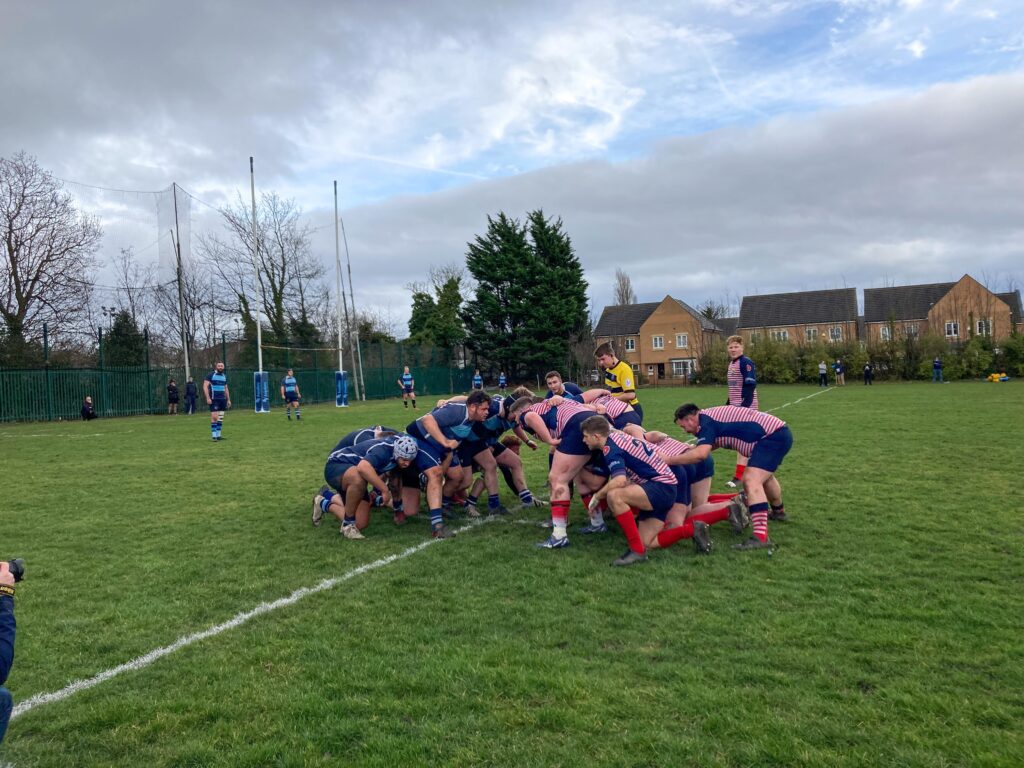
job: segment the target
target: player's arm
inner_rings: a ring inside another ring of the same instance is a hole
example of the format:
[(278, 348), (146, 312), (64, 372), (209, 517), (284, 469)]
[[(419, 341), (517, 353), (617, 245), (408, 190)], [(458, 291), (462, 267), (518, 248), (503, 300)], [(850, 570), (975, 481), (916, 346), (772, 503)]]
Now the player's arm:
[(400, 388), (404, 389), (404, 383), (400, 378), (396, 380), (397, 383)]
[(280, 389), (280, 396), (283, 401), (286, 397), (285, 388), (284, 384), (281, 384)]
[(211, 404), (212, 402), (210, 387), (211, 386), (209, 380), (204, 379), (203, 384), (203, 391), (207, 404)]
[(559, 444), (560, 440), (553, 437), (539, 414), (532, 412), (528, 412), (525, 416), (524, 420), (527, 426), (544, 442), (553, 447)]
[(457, 448), (459, 444), (458, 440), (447, 438), (444, 434), (435, 418), (432, 414), (426, 414), (421, 418), (421, 423), (427, 434), (441, 445), (451, 449)]
[(609, 491), (623, 487), (628, 484), (628, 480), (624, 472), (611, 476), (605, 484), (597, 491), (593, 495), (591, 504), (596, 506), (596, 503), (605, 499)]
[(526, 432), (519, 424), (513, 427), (513, 433), (525, 444), (532, 450), (536, 450), (537, 446), (536, 442), (532, 438), (528, 436)]
[(594, 389), (590, 389), (584, 392), (582, 396), (585, 404), (588, 404), (604, 396), (607, 396), (612, 394), (608, 389), (596, 388)]
[(696, 464), (705, 460), (711, 453), (713, 446), (706, 443), (695, 447), (681, 454), (667, 458), (663, 456), (662, 457), (667, 465), (683, 465)]
[(468, 400), (468, 396), (462, 395), (457, 395), (450, 398), (446, 399), (439, 400), (437, 404), (439, 408), (446, 404), (453, 403), (464, 403)]
[(742, 388), (742, 397), (740, 405), (743, 407), (751, 407), (757, 382), (756, 375), (756, 369), (752, 360), (745, 359), (741, 366), (741, 372), (743, 377)]
[[(357, 465), (357, 469), (363, 480), (373, 486), (381, 494), (386, 497), (390, 495), (388, 487), (376, 471), (372, 463), (363, 458)], [(383, 506), (390, 506), (386, 502)]]
[(229, 408), (231, 407), (231, 398), (228, 385), (225, 383), (224, 391), (225, 395), (226, 403)]

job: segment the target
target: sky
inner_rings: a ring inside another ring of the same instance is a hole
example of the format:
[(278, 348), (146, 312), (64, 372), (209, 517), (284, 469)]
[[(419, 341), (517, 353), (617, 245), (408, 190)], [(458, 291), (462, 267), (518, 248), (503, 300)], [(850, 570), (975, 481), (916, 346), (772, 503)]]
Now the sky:
[[(65, 183), (83, 209), (100, 217), (106, 233), (100, 257), (110, 263), (123, 246), (156, 263), (169, 238), (161, 236), (152, 192), (177, 184), (189, 192), (191, 234), (220, 231), (216, 208), (249, 194), (249, 156), (255, 157), (256, 190), (294, 199), (314, 230), (313, 250), (334, 275), (333, 181), (337, 180), (357, 302), (389, 317), (402, 337), (412, 301), (407, 284), (425, 280), (431, 266), (463, 262), (467, 246), (499, 211), (521, 219), (534, 208), (561, 219), (584, 267), (595, 317), (611, 301), (616, 267), (627, 271), (640, 301), (658, 301), (668, 294), (697, 306), (707, 299), (735, 304), (747, 294), (952, 281), (967, 272), (1000, 291), (1024, 285), (1024, 4), (1016, 0), (843, 0), (836, 2), (736, 0), (479, 3), (462, 0), (350, 2), (108, 2), (4, 1), (0, 39), (0, 157), (24, 150)], [(113, 282), (106, 268), (96, 280)]]

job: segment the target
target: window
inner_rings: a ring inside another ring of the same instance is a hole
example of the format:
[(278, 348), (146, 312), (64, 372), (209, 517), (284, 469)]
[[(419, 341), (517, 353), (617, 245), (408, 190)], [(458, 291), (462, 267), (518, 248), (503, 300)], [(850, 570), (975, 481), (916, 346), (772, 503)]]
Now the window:
[(788, 341), (789, 336), (788, 334), (788, 330), (773, 330), (769, 333), (771, 338), (776, 341)]
[(891, 340), (892, 336), (891, 329), (889, 325), (883, 325), (880, 329), (880, 336), (882, 341), (886, 342)]
[(990, 318), (984, 318), (977, 321), (977, 327), (976, 331), (978, 335), (986, 336), (990, 336), (992, 332), (992, 324)]
[(657, 335), (652, 337), (654, 350), (660, 350), (664, 349), (664, 336)]
[(755, 332), (751, 332), (750, 338), (751, 342), (755, 342), (760, 340), (762, 335), (761, 332), (753, 331)]
[(631, 352), (635, 351), (636, 344), (634, 338), (627, 338), (625, 341), (625, 352)]
[(688, 334), (684, 333), (676, 333), (676, 347), (682, 349), (688, 348)]
[(945, 322), (945, 334), (946, 338), (959, 338), (959, 323), (956, 321)]
[(640, 370), (640, 367), (638, 363), (634, 363), (630, 365), (634, 374), (639, 374)]
[(688, 378), (692, 371), (693, 363), (691, 360), (672, 360), (671, 362), (673, 378)]
[(841, 341), (843, 337), (843, 331), (842, 326), (829, 326), (829, 337), (830, 341), (834, 342)]
[(811, 342), (816, 341), (818, 334), (818, 328), (805, 328), (805, 335), (806, 341)]
[(907, 337), (918, 337), (918, 328), (917, 324), (909, 324), (904, 326), (904, 332)]

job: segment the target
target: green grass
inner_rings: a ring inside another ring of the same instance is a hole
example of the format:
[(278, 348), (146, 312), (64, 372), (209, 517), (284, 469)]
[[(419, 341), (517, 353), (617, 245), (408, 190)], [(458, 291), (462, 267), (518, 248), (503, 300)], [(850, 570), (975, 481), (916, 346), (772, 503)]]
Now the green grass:
[[(716, 553), (699, 559), (685, 543), (629, 570), (607, 567), (625, 547), (619, 536), (575, 537), (568, 551), (538, 551), (541, 529), (508, 521), (491, 522), (93, 687), (59, 702), (39, 706), (12, 722), (0, 759), (18, 766), (583, 765), (1021, 766), (1024, 762), (1024, 506), (1019, 488), (1024, 401), (1022, 384), (849, 385), (777, 411), (793, 428), (796, 444), (779, 473), (792, 523), (773, 525), (776, 554), (732, 552), (728, 526), (715, 526)], [(17, 658), (8, 686), (19, 701), (98, 673), (256, 606), (421, 543), (428, 529), (422, 520), (395, 529), (388, 514), (376, 512), (364, 542), (344, 541), (334, 525), (309, 526), (309, 504), (328, 450), (349, 429), (379, 422), (402, 427), (411, 415), (395, 400), (339, 409), (310, 406), (301, 423), (239, 411), (227, 414), (223, 444), (211, 444), (205, 415), (0, 426), (0, 557), (26, 556), (29, 576), (19, 589)], [(724, 401), (724, 388), (642, 391), (648, 426), (678, 434), (670, 414), (686, 395), (708, 406)], [(810, 387), (764, 387), (761, 407), (771, 409), (816, 392)], [(546, 458), (526, 452), (532, 488), (543, 491)], [(730, 472), (732, 454), (717, 452), (719, 489)]]

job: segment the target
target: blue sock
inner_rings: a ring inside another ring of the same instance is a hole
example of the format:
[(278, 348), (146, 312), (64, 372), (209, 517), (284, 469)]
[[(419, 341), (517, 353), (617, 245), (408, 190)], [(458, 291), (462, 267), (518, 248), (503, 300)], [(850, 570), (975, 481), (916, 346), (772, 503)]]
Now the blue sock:
[(452, 500), (450, 496), (443, 496), (442, 501), (442, 505), (443, 509), (449, 509), (451, 506), (451, 502)]
[(476, 506), (478, 502), (478, 496), (470, 495), (467, 496), (467, 503), (472, 506)]
[(322, 493), (323, 499), (320, 505), (321, 508), (325, 513), (329, 511), (329, 507), (332, 499), (337, 495), (334, 491), (329, 490)]
[(519, 492), (519, 497), (523, 505), (533, 505), (533, 499), (531, 491), (529, 489), (525, 489)]
[(500, 494), (489, 494), (488, 499), (488, 505), (489, 509), (497, 509), (500, 505)]
[(345, 528), (356, 524), (355, 517), (344, 516), (343, 519), (342, 524)]
[(431, 509), (430, 512), (431, 525), (435, 528), (439, 527), (443, 525), (443, 521), (442, 510), (438, 508), (439, 509)]

